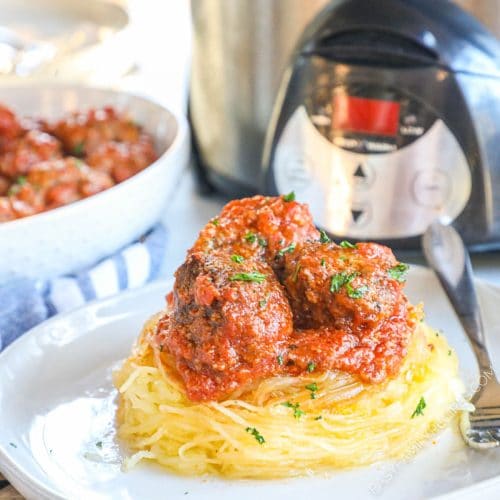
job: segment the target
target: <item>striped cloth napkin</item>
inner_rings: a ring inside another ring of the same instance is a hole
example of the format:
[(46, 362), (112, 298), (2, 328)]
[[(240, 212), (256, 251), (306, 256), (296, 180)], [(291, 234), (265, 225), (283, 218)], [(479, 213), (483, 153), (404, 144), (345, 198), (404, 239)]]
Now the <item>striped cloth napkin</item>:
[(167, 233), (163, 226), (158, 226), (138, 240), (115, 254), (82, 271), (46, 281), (38, 281), (26, 279), (19, 279), (0, 285), (0, 351), (29, 329), (53, 315), (73, 309), (95, 299), (111, 296), (123, 290), (139, 287), (157, 277), (165, 252), (167, 240)]

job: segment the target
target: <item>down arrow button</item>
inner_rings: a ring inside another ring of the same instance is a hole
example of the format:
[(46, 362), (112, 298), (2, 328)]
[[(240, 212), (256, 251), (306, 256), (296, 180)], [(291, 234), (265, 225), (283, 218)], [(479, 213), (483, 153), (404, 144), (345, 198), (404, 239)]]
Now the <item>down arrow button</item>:
[(352, 218), (355, 223), (357, 223), (358, 219), (363, 215), (363, 210), (356, 210), (352, 209), (351, 211), (352, 215)]

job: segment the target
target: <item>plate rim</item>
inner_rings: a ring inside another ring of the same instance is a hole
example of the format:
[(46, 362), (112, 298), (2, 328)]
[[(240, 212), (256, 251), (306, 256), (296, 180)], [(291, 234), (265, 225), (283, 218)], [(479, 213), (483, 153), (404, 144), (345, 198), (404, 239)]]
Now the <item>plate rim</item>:
[[(171, 288), (174, 281), (173, 277), (155, 280), (147, 285), (120, 293), (112, 296), (91, 301), (75, 309), (56, 315), (34, 327), (13, 342), (0, 353), (0, 368), (5, 358), (9, 356), (11, 352), (22, 348), (33, 336), (37, 335), (39, 330), (44, 330), (52, 324), (78, 314), (85, 310), (105, 308), (120, 301), (124, 298), (132, 298), (138, 295), (159, 293), (163, 290)], [(2, 473), (13, 486), (21, 492), (21, 490), (36, 494), (36, 498), (66, 500), (63, 496), (50, 485), (34, 477), (21, 466), (17, 464), (15, 459), (10, 455), (7, 447), (0, 440), (0, 468)], [(436, 500), (447, 500), (469, 498), (468, 493), (476, 495), (500, 490), (500, 472), (497, 476), (481, 480), (476, 483), (433, 497)], [(416, 264), (410, 264), (410, 280), (413, 273), (420, 275), (420, 279), (434, 275), (433, 271), (428, 267)], [(489, 289), (494, 292), (500, 293), (500, 286), (491, 283), (479, 278), (474, 278), (475, 283), (483, 288)], [(88, 331), (81, 330), (77, 336), (87, 335)], [(0, 381), (0, 391), (3, 386)]]

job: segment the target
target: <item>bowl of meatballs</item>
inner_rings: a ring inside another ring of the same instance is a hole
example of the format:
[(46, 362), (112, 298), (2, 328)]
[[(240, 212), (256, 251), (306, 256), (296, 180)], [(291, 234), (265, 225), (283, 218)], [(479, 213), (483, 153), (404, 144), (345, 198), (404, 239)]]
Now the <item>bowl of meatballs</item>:
[(78, 270), (117, 250), (142, 234), (158, 221), (180, 174), (189, 157), (189, 135), (186, 120), (154, 102), (144, 98), (112, 90), (70, 85), (0, 87), (0, 282), (20, 277), (43, 279)]

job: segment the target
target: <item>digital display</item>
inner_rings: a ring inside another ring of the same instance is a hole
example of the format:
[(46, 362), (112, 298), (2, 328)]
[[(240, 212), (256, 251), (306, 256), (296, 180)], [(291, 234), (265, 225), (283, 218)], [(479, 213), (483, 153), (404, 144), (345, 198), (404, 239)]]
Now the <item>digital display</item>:
[(333, 106), (332, 127), (334, 131), (338, 130), (385, 136), (396, 136), (398, 131), (400, 108), (400, 103), (398, 102), (367, 98), (350, 96), (345, 94), (335, 94), (333, 97)]

